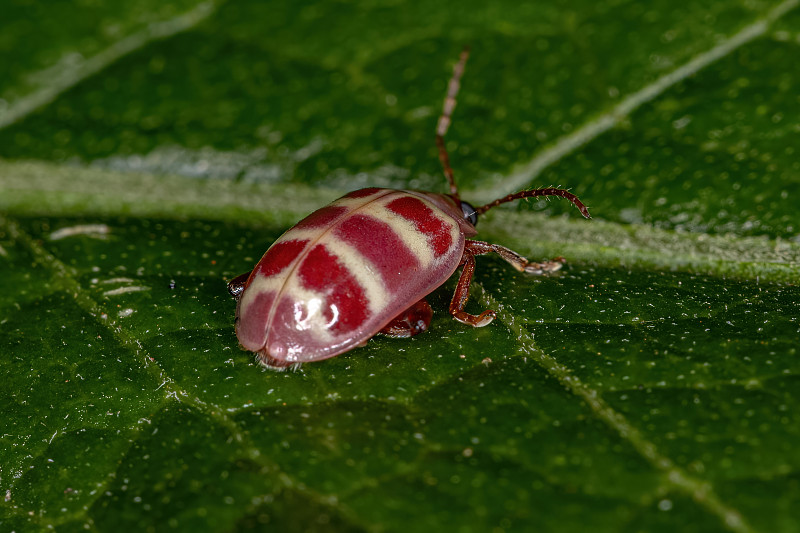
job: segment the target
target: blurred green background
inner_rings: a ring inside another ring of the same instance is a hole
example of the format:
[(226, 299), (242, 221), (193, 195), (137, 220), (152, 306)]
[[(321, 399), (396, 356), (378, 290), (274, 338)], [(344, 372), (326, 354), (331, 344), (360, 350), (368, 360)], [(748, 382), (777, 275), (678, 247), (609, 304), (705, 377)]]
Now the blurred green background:
[[(800, 526), (800, 360), (798, 356), (800, 241), (798, 133), (800, 17), (797, 1), (702, 1), (679, 7), (669, 2), (261, 2), (49, 1), (0, 0), (0, 371), (3, 379), (0, 454), (0, 530), (5, 531), (644, 531), (796, 531)], [(251, 268), (273, 240), (301, 217), (347, 191), (368, 185), (445, 191), (433, 133), (454, 61), (464, 44), (472, 48), (447, 143), (463, 197), (481, 204), (518, 189), (553, 185), (571, 188), (589, 207), (595, 219), (586, 222), (566, 201), (534, 201), (492, 211), (479, 223), (480, 238), (510, 247), (532, 258), (567, 257), (565, 272), (547, 278), (523, 277), (495, 258), (480, 257), (470, 311), (494, 308), (499, 319), (484, 329), (467, 329), (446, 314), (453, 281), (430, 296), (435, 314), (430, 332), (410, 340), (374, 338), (365, 348), (285, 374), (263, 372), (237, 344), (225, 281)]]

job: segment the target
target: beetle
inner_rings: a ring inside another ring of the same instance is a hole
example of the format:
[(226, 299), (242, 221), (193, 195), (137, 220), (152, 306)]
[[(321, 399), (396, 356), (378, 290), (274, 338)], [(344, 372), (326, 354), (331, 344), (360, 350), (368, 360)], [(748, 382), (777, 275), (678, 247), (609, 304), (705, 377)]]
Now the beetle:
[(234, 278), (228, 285), (229, 293), (237, 300), (235, 330), (242, 347), (256, 353), (263, 366), (279, 370), (301, 363), (326, 359), (365, 344), (369, 338), (379, 333), (395, 337), (410, 337), (428, 329), (433, 311), (424, 297), (445, 282), (459, 267), (463, 267), (448, 311), (458, 322), (477, 327), (487, 326), (497, 315), (489, 309), (476, 316), (464, 311), (475, 266), (475, 256), (494, 252), (519, 271), (539, 275), (560, 270), (564, 259), (535, 263), (503, 246), (475, 240), (477, 217), (495, 206), (518, 199), (557, 196), (571, 201), (586, 218), (590, 218), (587, 207), (572, 193), (556, 188), (527, 189), (498, 199), (477, 208), (461, 200), (444, 142), (469, 51), (465, 48), (454, 68), (435, 135), (438, 152), (450, 190), (449, 194), (378, 188), (359, 189), (308, 215), (274, 242), (252, 271)]

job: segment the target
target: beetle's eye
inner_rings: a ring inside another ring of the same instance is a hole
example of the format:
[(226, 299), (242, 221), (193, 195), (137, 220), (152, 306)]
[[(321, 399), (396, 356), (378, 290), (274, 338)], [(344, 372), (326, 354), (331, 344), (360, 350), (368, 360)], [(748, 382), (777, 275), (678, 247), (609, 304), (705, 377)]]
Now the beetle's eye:
[(473, 206), (466, 202), (462, 201), (461, 203), (461, 207), (464, 218), (474, 226), (477, 224), (478, 216), (476, 210)]

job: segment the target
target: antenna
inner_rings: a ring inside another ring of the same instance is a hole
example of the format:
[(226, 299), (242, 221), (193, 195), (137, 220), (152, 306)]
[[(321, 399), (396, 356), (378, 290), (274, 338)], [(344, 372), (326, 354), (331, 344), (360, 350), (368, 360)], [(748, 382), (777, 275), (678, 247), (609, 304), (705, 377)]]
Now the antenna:
[(459, 60), (454, 67), (452, 76), (449, 83), (442, 114), (439, 119), (436, 132), (436, 142), (439, 152), (439, 157), (443, 167), (444, 173), (449, 183), (451, 196), (458, 202), (460, 199), (458, 190), (445, 145), (444, 137), (446, 134), (451, 122), (451, 117), (456, 104), (456, 99), (460, 86), (460, 80), (463, 74), (466, 62), (469, 55), (469, 48), (465, 46), (460, 55)]
[(558, 196), (566, 199), (573, 203), (580, 211), (583, 216), (588, 219), (591, 217), (586, 206), (579, 200), (577, 196), (564, 189), (552, 188), (542, 188), (538, 189), (525, 190), (511, 194), (479, 207), (475, 209), (475, 213), (479, 215), (484, 213), (490, 209), (504, 203), (510, 202), (519, 199), (524, 199), (536, 197)]

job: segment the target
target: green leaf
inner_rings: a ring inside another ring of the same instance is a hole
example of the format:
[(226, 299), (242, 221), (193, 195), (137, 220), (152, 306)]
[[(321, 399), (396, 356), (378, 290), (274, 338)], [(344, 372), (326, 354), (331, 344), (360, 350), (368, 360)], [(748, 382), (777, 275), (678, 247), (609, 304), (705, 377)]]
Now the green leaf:
[[(0, 531), (123, 531), (795, 531), (800, 523), (800, 359), (796, 348), (800, 324), (797, 134), (799, 130), (796, 63), (800, 18), (797, 0), (732, 3), (707, 0), (677, 9), (669, 2), (555, 4), (548, 3), (164, 2), (5, 3), (0, 31), (0, 291), (0, 402)], [(551, 185), (567, 186), (590, 206), (594, 220), (584, 221), (567, 202), (536, 202), (492, 210), (479, 222), (480, 238), (510, 247), (531, 258), (566, 256), (565, 270), (549, 277), (522, 276), (497, 257), (480, 257), (468, 311), (495, 310), (499, 318), (483, 329), (460, 325), (446, 313), (455, 284), (452, 279), (429, 296), (435, 315), (429, 332), (408, 340), (375, 337), (360, 349), (286, 373), (263, 371), (237, 343), (226, 281), (252, 268), (272, 241), (301, 217), (349, 190), (368, 185), (444, 190), (433, 134), (453, 62), (465, 42), (472, 49), (446, 144), (464, 197), (481, 203), (518, 189)]]

